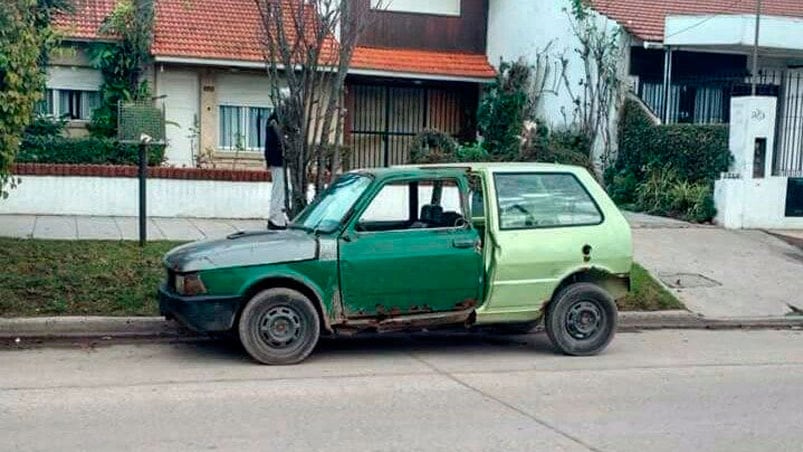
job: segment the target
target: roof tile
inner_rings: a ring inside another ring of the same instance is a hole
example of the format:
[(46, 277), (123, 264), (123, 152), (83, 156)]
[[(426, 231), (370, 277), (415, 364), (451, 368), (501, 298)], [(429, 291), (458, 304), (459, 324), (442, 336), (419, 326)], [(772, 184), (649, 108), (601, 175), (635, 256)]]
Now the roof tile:
[(90, 40), (101, 38), (99, 30), (106, 17), (112, 12), (118, 0), (73, 0), (73, 11), (70, 13), (59, 13), (54, 18), (54, 22), (55, 28), (68, 37), (74, 39)]
[[(638, 38), (649, 41), (664, 41), (664, 33), (665, 19), (667, 15), (729, 14), (755, 14), (756, 0), (664, 0), (660, 1), (652, 0), (590, 0), (596, 10), (621, 24), (626, 29)], [(796, 17), (803, 17), (803, 0), (763, 0), (762, 12), (767, 15)]]

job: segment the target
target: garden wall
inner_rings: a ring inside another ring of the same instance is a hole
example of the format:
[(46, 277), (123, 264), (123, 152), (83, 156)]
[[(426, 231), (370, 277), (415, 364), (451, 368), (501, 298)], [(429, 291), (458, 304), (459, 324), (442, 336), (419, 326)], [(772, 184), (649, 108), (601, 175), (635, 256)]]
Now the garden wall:
[[(137, 168), (128, 166), (52, 165), (21, 164), (16, 166), (14, 172), (23, 182), (15, 189), (11, 190), (8, 199), (0, 201), (0, 214), (88, 215), (99, 216), (138, 216), (138, 189)], [(151, 168), (147, 185), (147, 207), (149, 217), (233, 218), (246, 219), (267, 217), (271, 186), (269, 174), (265, 171), (245, 171), (207, 170), (176, 168)]]

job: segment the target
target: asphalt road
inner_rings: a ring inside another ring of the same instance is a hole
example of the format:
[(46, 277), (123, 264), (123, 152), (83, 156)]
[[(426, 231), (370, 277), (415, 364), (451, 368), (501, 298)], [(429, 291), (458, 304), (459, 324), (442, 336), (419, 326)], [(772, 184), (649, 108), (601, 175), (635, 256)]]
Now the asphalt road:
[(305, 364), (288, 367), (266, 367), (253, 364), (235, 348), (221, 343), (142, 343), (96, 346), (92, 344), (14, 349), (7, 346), (0, 351), (0, 450), (278, 450), (282, 451), (443, 450), (672, 450), (802, 450), (803, 430), (803, 331), (660, 331), (620, 334), (605, 354), (587, 359), (556, 356), (543, 335), (498, 338), (487, 336), (452, 336), (380, 337), (325, 341)]

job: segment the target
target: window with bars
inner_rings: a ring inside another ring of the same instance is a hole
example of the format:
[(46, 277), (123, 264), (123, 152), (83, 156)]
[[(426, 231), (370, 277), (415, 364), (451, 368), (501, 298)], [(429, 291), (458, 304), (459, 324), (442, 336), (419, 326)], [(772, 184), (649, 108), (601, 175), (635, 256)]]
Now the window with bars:
[(36, 107), (36, 113), (44, 115), (50, 115), (59, 118), (78, 121), (89, 121), (92, 117), (93, 111), (100, 106), (100, 93), (97, 91), (75, 90), (55, 89), (47, 89), (45, 95), (44, 99), (39, 102)]
[(271, 112), (271, 108), (221, 105), (219, 109), (219, 148), (224, 151), (244, 150), (253, 151), (263, 151), (265, 143), (265, 133), (267, 125), (267, 120)]

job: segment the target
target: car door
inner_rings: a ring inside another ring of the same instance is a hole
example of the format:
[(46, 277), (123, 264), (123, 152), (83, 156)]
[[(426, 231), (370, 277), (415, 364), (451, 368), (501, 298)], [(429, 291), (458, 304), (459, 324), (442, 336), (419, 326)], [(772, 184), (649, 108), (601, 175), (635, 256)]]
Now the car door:
[(616, 247), (617, 235), (611, 235), (602, 212), (579, 178), (572, 172), (496, 172), (493, 178), (496, 225), (494, 234), (493, 275), (489, 277), (492, 295), (489, 309), (509, 311), (532, 309), (549, 299), (562, 278), (574, 269), (593, 264), (596, 258), (603, 258)]
[(462, 176), (440, 178), (421, 178), (384, 181), (371, 200), (346, 229), (340, 240), (340, 279), (344, 308), (348, 317), (352, 318), (410, 314), (459, 310), (476, 303), (482, 286), (482, 256), (479, 247), (479, 235), (466, 219), (466, 184)]

